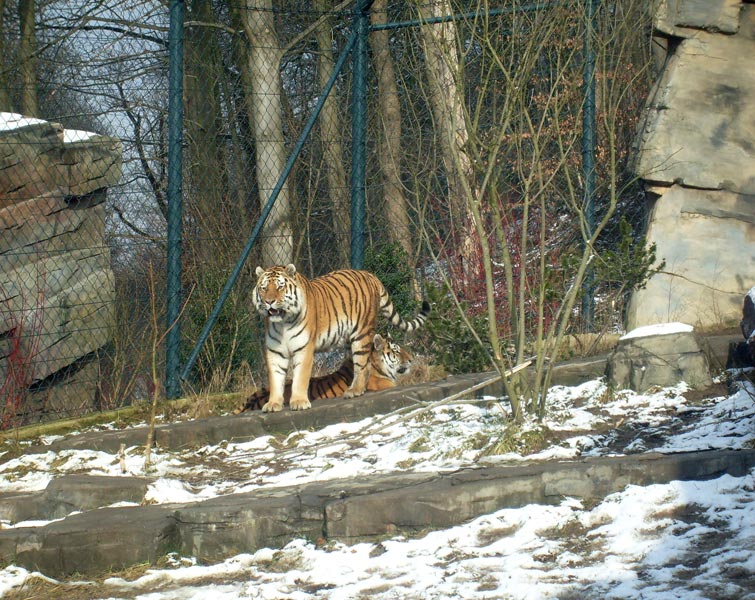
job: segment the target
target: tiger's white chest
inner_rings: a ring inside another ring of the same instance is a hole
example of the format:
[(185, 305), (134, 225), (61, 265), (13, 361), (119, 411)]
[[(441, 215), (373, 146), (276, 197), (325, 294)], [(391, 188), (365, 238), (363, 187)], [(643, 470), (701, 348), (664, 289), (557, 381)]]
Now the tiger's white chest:
[(307, 345), (311, 343), (310, 337), (305, 328), (284, 323), (270, 323), (267, 328), (266, 343), (268, 348), (289, 357)]

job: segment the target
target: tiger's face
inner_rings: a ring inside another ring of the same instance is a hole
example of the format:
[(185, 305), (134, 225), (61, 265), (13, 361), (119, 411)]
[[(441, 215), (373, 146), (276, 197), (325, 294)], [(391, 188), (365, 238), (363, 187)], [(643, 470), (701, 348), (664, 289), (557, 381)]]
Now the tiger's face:
[(380, 334), (376, 334), (373, 341), (374, 349), (378, 354), (377, 359), (381, 368), (379, 370), (390, 378), (395, 381), (399, 375), (407, 373), (411, 366), (413, 360), (413, 356), (399, 345), (388, 339), (383, 338)]
[(259, 267), (255, 271), (258, 278), (252, 297), (256, 310), (264, 317), (268, 318), (270, 322), (278, 322), (291, 321), (298, 315), (301, 305), (298, 290), (298, 284), (295, 279), (296, 270), (294, 265), (290, 264), (286, 266), (276, 266), (266, 269)]

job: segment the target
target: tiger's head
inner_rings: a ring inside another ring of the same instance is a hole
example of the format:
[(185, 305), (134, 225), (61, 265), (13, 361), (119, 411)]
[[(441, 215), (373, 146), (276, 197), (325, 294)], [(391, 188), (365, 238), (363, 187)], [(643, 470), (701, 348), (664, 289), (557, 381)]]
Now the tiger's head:
[(373, 351), (371, 355), (371, 360), (373, 371), (395, 382), (399, 375), (407, 373), (411, 366), (413, 356), (399, 345), (388, 339), (384, 338), (379, 334), (375, 334), (373, 341)]
[(292, 263), (285, 266), (274, 266), (264, 270), (258, 266), (255, 272), (258, 278), (252, 296), (253, 303), (257, 311), (272, 322), (281, 322), (294, 320), (302, 308), (299, 284), (296, 279), (296, 268)]

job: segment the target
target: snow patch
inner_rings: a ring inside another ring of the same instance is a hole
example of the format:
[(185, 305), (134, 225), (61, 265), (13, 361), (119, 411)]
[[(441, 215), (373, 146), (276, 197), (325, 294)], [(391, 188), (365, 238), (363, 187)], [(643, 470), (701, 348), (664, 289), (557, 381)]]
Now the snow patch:
[(690, 325), (678, 322), (666, 323), (642, 326), (634, 329), (620, 338), (620, 340), (623, 340), (653, 336), (668, 335), (678, 333), (692, 332), (695, 329)]

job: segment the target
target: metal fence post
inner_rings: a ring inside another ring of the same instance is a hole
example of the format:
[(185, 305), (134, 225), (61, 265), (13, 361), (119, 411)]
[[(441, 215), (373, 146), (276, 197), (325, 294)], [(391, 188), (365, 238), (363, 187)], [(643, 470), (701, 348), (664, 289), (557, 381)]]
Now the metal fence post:
[[(583, 83), (584, 99), (582, 119), (582, 164), (585, 184), (584, 215), (586, 226), (586, 234), (588, 238), (592, 236), (595, 226), (595, 208), (594, 204), (595, 186), (595, 130), (596, 126), (595, 105), (595, 53), (593, 39), (595, 34), (596, 0), (586, 0), (585, 13), (585, 30), (583, 44), (584, 57), (583, 74)], [(594, 315), (594, 273), (592, 267), (588, 267), (583, 284), (582, 309), (583, 326), (585, 331), (591, 331), (593, 327)]]
[(364, 246), (366, 203), (365, 178), (366, 103), (366, 71), (367, 55), (368, 11), (373, 0), (360, 0), (357, 5), (357, 12), (354, 25), (356, 37), (353, 59), (352, 135), (351, 206), (351, 253), (350, 260), (352, 268), (362, 269), (364, 261)]
[(166, 318), (166, 357), (165, 390), (166, 398), (177, 398), (180, 394), (179, 370), (180, 366), (180, 325), (179, 320), (182, 302), (181, 284), (182, 222), (182, 164), (183, 120), (183, 39), (184, 0), (171, 0), (170, 5), (169, 40), (169, 82), (168, 115), (167, 252), (166, 295), (167, 299)]
[(352, 34), (337, 60), (332, 74), (321, 93), (318, 101), (306, 123), (289, 157), (277, 182), (261, 212), (259, 219), (223, 288), (203, 328), (180, 373), (180, 379), (186, 380), (201, 351), (219, 315), (221, 310), (242, 270), (244, 265), (279, 194), (284, 183), (290, 174), (297, 159), (321, 111), (326, 100), (335, 84), (337, 78), (343, 68), (349, 53), (353, 51), (356, 41), (356, 35)]

